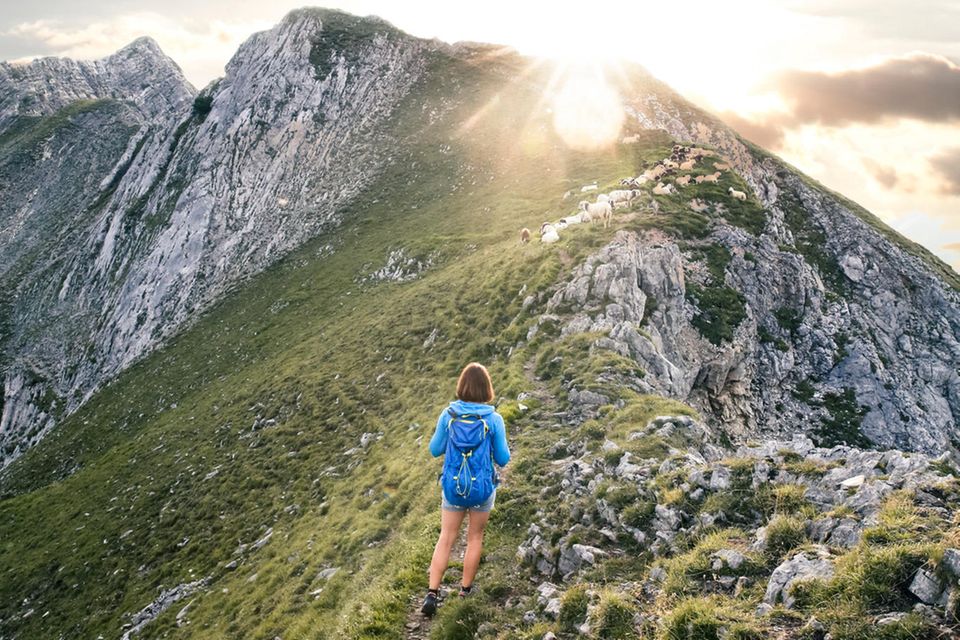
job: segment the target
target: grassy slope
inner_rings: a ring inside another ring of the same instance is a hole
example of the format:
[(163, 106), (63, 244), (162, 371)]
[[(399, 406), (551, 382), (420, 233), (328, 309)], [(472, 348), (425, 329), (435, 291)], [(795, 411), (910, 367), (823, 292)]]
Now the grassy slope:
[[(565, 152), (541, 125), (545, 115), (533, 84), (507, 82), (509, 63), (490, 73), (439, 60), (437, 68), (398, 117), (398, 129), (412, 134), (409, 152), (349, 213), (335, 254), (320, 256), (326, 238), (306, 245), (216, 307), (194, 328), (130, 370), (9, 470), (0, 504), (0, 632), (25, 637), (117, 635), (126, 613), (138, 611), (164, 588), (212, 574), (214, 588), (192, 605), (189, 626), (176, 630), (179, 637), (307, 637), (398, 628), (406, 605), (390, 582), (419, 583), (433, 534), (437, 497), (421, 436), (428, 435), (459, 368), (472, 358), (490, 362), (504, 397), (523, 390), (517, 367), (506, 361), (506, 352), (526, 331), (510, 324), (520, 310), (522, 285), (532, 292), (554, 281), (562, 266), (608, 239), (612, 232), (586, 228), (560, 247), (516, 246), (517, 229), (571, 212), (558, 198), (566, 189), (597, 178), (608, 182), (634, 171), (636, 148), (590, 155)], [(357, 285), (354, 277), (382, 265), (389, 250), (401, 246), (415, 254), (439, 249), (438, 264), (421, 280), (407, 284)], [(421, 129), (423, 95), (429, 109), (456, 95), (463, 103), (442, 120)], [(460, 138), (450, 135), (500, 88), (500, 101)], [(180, 602), (144, 632), (143, 637), (161, 637), (173, 629)], [(367, 453), (344, 457), (363, 432), (386, 434)], [(237, 545), (257, 540), (272, 525), (274, 539), (259, 551), (235, 556)], [(327, 566), (343, 567), (328, 585), (314, 579)], [(536, 121), (518, 134), (517, 118), (536, 111)], [(278, 424), (252, 431), (256, 415)], [(435, 328), (440, 336), (431, 350), (421, 345)], [(221, 568), (234, 557), (243, 558), (235, 573)], [(10, 619), (31, 607), (35, 613), (23, 620)], [(318, 599), (308, 594), (323, 585)]]
[[(690, 411), (678, 403), (635, 394), (599, 381), (611, 374), (633, 375), (631, 364), (612, 354), (589, 352), (589, 339), (557, 339), (546, 330), (529, 345), (511, 352), (539, 308), (521, 309), (523, 297), (546, 288), (588, 252), (609, 240), (614, 231), (582, 227), (565, 234), (559, 246), (518, 245), (518, 230), (572, 211), (559, 195), (591, 180), (610, 185), (648, 159), (662, 157), (672, 140), (652, 134), (641, 144), (593, 154), (567, 152), (550, 134), (536, 74), (520, 82), (510, 59), (480, 69), (442, 59), (397, 117), (397, 129), (410, 137), (395, 167), (357, 201), (338, 234), (309, 243), (235, 292), (169, 346), (133, 367), (10, 469), (0, 488), (0, 635), (25, 638), (118, 636), (121, 625), (165, 588), (212, 575), (210, 588), (173, 605), (139, 637), (274, 638), (400, 637), (410, 596), (420, 591), (436, 532), (438, 491), (425, 443), (462, 364), (475, 358), (490, 364), (501, 398), (535, 390), (543, 404), (521, 416), (511, 400), (503, 404), (515, 457), (490, 525), (480, 598), (444, 607), (433, 631), (436, 637), (465, 636), (508, 597), (529, 593), (530, 585), (517, 579), (514, 554), (538, 506), (550, 463), (543, 452), (562, 437), (588, 439), (595, 450), (606, 436), (625, 444), (628, 433), (657, 414)], [(551, 417), (567, 378), (622, 398), (627, 406), (572, 433)], [(360, 285), (354, 279), (381, 266), (390, 250), (400, 246), (414, 256), (437, 252), (434, 265), (419, 281)], [(691, 241), (703, 236), (711, 220), (682, 210), (684, 198), (662, 198), (660, 216), (640, 216), (626, 224), (634, 229), (660, 227)], [(639, 579), (650, 559), (640, 554), (603, 564), (590, 579), (600, 584)], [(666, 456), (669, 442), (630, 441), (644, 455)], [(422, 117), (453, 97), (459, 106), (427, 126)], [(385, 435), (363, 452), (345, 456), (366, 431)], [(500, 99), (462, 135), (460, 127), (496, 94)], [(754, 205), (735, 212), (745, 228), (755, 227), (758, 211)], [(274, 535), (260, 550), (236, 550), (262, 537), (269, 526)], [(700, 194), (723, 199), (727, 181)], [(327, 566), (341, 568), (329, 581), (317, 577)], [(190, 608), (179, 627), (175, 615), (189, 602)], [(552, 505), (556, 522), (569, 505)], [(332, 255), (322, 249), (331, 240), (338, 246)]]

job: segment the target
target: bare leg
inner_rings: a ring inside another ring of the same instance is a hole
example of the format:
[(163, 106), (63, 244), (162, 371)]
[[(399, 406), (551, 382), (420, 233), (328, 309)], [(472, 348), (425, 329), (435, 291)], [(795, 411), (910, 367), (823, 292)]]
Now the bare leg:
[(471, 510), (469, 513), (467, 539), (467, 547), (464, 559), (463, 576), (462, 582), (463, 586), (471, 586), (477, 573), (481, 555), (484, 530), (491, 512), (486, 512)]
[(452, 547), (455, 542), (465, 515), (466, 511), (452, 511), (441, 509), (441, 531), (433, 555), (430, 567), (429, 589), (439, 589), (443, 575), (448, 565), (449, 557)]

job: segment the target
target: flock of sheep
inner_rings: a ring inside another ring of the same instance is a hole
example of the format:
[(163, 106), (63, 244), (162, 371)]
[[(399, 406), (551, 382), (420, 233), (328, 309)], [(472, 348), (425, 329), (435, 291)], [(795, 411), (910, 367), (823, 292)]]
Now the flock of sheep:
[[(699, 184), (706, 182), (717, 183), (723, 171), (731, 170), (727, 161), (713, 163), (714, 173), (694, 176), (690, 174), (677, 176), (672, 183), (664, 184), (663, 179), (678, 172), (692, 171), (698, 162), (715, 155), (714, 151), (674, 144), (670, 157), (660, 161), (637, 177), (625, 178), (619, 182), (625, 188), (598, 194), (595, 202), (580, 201), (577, 214), (562, 218), (555, 222), (544, 222), (539, 229), (541, 243), (553, 243), (560, 239), (559, 232), (567, 227), (583, 223), (602, 222), (606, 229), (612, 220), (614, 209), (621, 205), (630, 206), (634, 200), (642, 195), (641, 185), (651, 182), (657, 182), (651, 191), (655, 195), (671, 195), (692, 182)], [(735, 198), (744, 202), (747, 197), (746, 193), (730, 187), (727, 191)], [(531, 231), (525, 227), (521, 232), (521, 243), (528, 243), (531, 238)], [(586, 193), (597, 190), (599, 186), (595, 183), (581, 188), (579, 193)], [(636, 142), (637, 136), (622, 139), (624, 143)], [(573, 192), (566, 192), (564, 199), (570, 197)]]

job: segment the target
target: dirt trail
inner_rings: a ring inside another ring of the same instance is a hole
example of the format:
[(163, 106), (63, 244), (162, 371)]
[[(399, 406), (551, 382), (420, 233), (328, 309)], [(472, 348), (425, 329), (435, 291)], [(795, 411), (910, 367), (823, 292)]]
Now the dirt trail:
[[(466, 546), (467, 518), (464, 518), (460, 533), (451, 551), (449, 567), (444, 575), (444, 580), (450, 584), (441, 584), (439, 607), (442, 607), (446, 598), (456, 598), (462, 574), (462, 564)], [(426, 640), (429, 636), (433, 619), (422, 614), (420, 610), (425, 593), (425, 589), (411, 595), (404, 630), (404, 637), (410, 640)]]

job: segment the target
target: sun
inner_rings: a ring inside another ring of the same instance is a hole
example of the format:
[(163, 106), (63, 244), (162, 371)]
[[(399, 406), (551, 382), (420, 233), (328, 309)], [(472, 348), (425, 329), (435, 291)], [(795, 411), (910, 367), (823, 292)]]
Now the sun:
[(580, 150), (592, 150), (608, 147), (617, 141), (625, 120), (625, 110), (621, 96), (608, 79), (608, 74), (600, 63), (562, 64), (558, 70), (559, 80), (557, 90), (549, 98), (553, 116), (553, 128), (568, 147)]

